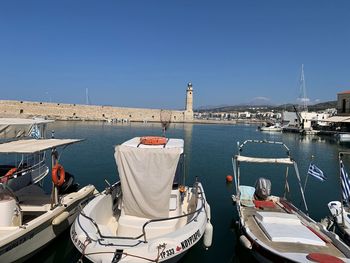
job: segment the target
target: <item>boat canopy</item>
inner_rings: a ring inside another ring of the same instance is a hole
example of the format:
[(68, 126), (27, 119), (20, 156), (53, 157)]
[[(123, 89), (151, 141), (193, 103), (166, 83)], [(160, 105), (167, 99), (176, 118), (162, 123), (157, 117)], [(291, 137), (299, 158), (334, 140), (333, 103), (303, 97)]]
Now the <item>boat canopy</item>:
[(249, 157), (238, 155), (237, 155), (234, 157), (238, 160), (236, 161), (243, 162), (260, 163), (268, 163), (285, 164), (293, 164), (294, 162), (289, 158), (265, 158), (253, 157)]
[(48, 120), (40, 118), (29, 119), (11, 118), (0, 118), (0, 139), (10, 139), (28, 136), (32, 133), (33, 133), (33, 129), (38, 131), (37, 127), (40, 126), (53, 122), (53, 120)]
[(140, 137), (136, 137), (122, 144), (115, 147), (115, 157), (118, 169), (123, 195), (123, 208), (126, 215), (134, 216), (152, 219), (165, 218), (169, 216), (169, 203), (172, 186), (180, 156), (183, 152), (183, 146), (184, 144), (182, 139), (168, 139), (167, 145), (144, 145), (140, 144)]
[(71, 144), (82, 141), (81, 139), (29, 139), (27, 140), (18, 140), (0, 144), (0, 153), (17, 153), (19, 154), (34, 153), (50, 149), (61, 146), (63, 146)]
[(54, 120), (48, 120), (40, 118), (27, 119), (15, 118), (0, 118), (0, 126), (3, 125), (25, 125), (40, 124), (44, 124), (54, 122)]

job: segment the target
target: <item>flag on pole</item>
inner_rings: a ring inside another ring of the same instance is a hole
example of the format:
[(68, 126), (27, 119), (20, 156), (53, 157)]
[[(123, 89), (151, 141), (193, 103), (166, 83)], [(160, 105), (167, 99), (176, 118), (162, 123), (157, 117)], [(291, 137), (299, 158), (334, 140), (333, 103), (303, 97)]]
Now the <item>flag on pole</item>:
[(29, 132), (31, 137), (36, 138), (34, 139), (39, 139), (40, 137), (40, 131), (37, 125), (38, 124), (34, 124), (31, 128), (30, 132)]
[(349, 202), (350, 194), (350, 181), (347, 173), (343, 164), (342, 160), (340, 160), (340, 171), (341, 183), (342, 193), (343, 201)]
[(324, 175), (324, 174), (322, 170), (312, 163), (310, 163), (308, 171), (308, 175), (309, 175), (316, 178), (317, 179), (323, 182), (324, 181), (328, 178)]

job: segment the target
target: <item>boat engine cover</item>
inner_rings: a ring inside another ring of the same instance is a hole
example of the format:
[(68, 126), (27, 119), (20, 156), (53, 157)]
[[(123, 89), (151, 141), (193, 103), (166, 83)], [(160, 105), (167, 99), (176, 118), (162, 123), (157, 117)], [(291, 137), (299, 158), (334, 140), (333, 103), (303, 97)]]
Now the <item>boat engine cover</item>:
[(271, 182), (269, 179), (263, 178), (262, 177), (258, 179), (255, 185), (255, 198), (259, 200), (266, 200), (267, 198), (271, 193)]

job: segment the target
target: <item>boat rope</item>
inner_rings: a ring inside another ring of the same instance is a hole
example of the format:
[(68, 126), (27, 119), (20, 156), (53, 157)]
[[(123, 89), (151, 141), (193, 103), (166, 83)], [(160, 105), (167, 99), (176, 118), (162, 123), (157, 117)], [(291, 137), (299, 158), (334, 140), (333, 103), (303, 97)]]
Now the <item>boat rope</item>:
[(91, 243), (91, 239), (87, 236), (85, 241), (83, 245), (83, 251), (82, 249), (80, 260), (79, 258), (78, 263), (83, 263), (83, 258), (86, 254), (85, 253), (86, 247)]
[[(121, 253), (125, 256), (128, 256), (137, 258), (145, 260), (150, 262), (154, 262), (158, 263), (159, 261), (160, 253), (163, 252), (165, 248), (164, 246), (164, 249), (160, 252), (158, 251), (159, 254), (156, 259), (152, 259), (145, 257), (137, 255), (124, 252)], [(102, 251), (100, 252), (96, 252), (86, 253), (84, 254), (85, 256), (101, 254), (113, 254), (116, 252), (112, 251)], [(79, 263), (83, 262), (84, 261), (80, 261), (80, 258), (78, 262)]]

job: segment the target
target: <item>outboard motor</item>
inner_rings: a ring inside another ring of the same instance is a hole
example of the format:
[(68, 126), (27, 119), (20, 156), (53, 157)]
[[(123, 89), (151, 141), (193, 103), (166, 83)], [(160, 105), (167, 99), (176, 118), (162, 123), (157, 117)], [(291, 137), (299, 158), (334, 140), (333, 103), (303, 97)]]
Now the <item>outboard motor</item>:
[(271, 193), (271, 181), (265, 178), (262, 178), (262, 177), (258, 179), (255, 185), (255, 198), (259, 200), (266, 200), (267, 198)]
[(65, 181), (59, 188), (59, 194), (66, 194), (77, 191), (79, 187), (79, 184), (77, 183), (75, 183), (75, 179), (73, 175), (67, 172), (65, 172)]

